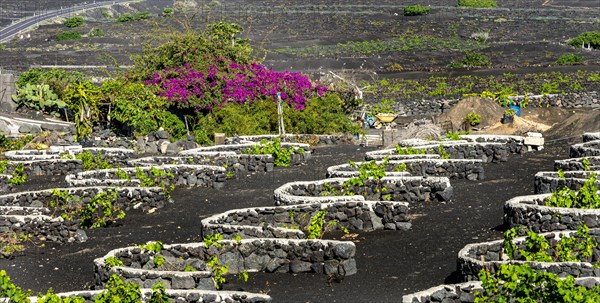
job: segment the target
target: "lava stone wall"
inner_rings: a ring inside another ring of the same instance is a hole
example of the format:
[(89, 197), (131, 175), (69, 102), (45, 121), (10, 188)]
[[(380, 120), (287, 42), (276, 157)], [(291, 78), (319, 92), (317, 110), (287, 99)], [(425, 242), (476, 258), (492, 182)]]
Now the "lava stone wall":
[(583, 142), (586, 142), (600, 140), (600, 132), (595, 132), (597, 133), (584, 133), (582, 136)]
[[(594, 90), (590, 92), (581, 92), (565, 94), (533, 95), (529, 96), (529, 106), (541, 107), (584, 108), (595, 108), (600, 107), (600, 94)], [(403, 112), (409, 116), (438, 114), (449, 110), (453, 106), (459, 103), (462, 100), (454, 99), (440, 99), (438, 100), (423, 100), (398, 103), (395, 109), (399, 112)], [(523, 100), (524, 96), (510, 97), (517, 101)], [(444, 103), (448, 104), (448, 108), (443, 108)]]
[[(485, 162), (503, 162), (507, 161), (510, 151), (513, 150), (509, 145), (501, 143), (466, 143), (446, 141), (448, 142), (440, 141), (442, 142), (426, 145), (410, 146), (420, 150), (426, 150), (426, 153), (438, 153), (438, 149), (441, 144), (446, 152), (454, 159), (480, 159)], [(367, 159), (383, 159), (385, 156), (390, 155), (397, 154), (396, 149), (388, 149), (367, 153)], [(402, 147), (407, 147), (411, 145), (405, 145)], [(522, 149), (517, 150), (520, 153)]]
[[(344, 276), (355, 274), (357, 270), (354, 257), (356, 250), (355, 243), (346, 241), (319, 240), (265, 239), (247, 239), (249, 240), (234, 241), (222, 240), (219, 249), (214, 245), (207, 249), (203, 243), (165, 245), (159, 254), (167, 259), (177, 259), (186, 262), (194, 262), (203, 264), (212, 256), (217, 256), (221, 265), (228, 265), (230, 274), (236, 274), (244, 270), (255, 271), (294, 273), (310, 272)], [(191, 272), (144, 269), (145, 264), (152, 263), (155, 253), (147, 251), (138, 247), (130, 247), (111, 251), (105, 257), (94, 260), (96, 286), (102, 288), (112, 274), (117, 274), (126, 281), (130, 281), (144, 286), (151, 285), (159, 281), (164, 281), (165, 287), (177, 289), (214, 289), (210, 270), (204, 270)], [(124, 263), (123, 267), (110, 267), (105, 264), (105, 259), (113, 255)]]
[(168, 164), (178, 164), (213, 165), (223, 167), (229, 172), (237, 173), (240, 172), (271, 172), (274, 167), (273, 157), (270, 155), (259, 155), (215, 153), (211, 155), (199, 154), (194, 154), (186, 156), (172, 157), (147, 157), (127, 161), (129, 166), (154, 166)]
[[(411, 226), (407, 203), (400, 202), (372, 201), (354, 201), (350, 202), (285, 206), (275, 207), (249, 208), (229, 211), (225, 213), (207, 218), (202, 221), (203, 230), (204, 234), (221, 234), (225, 238), (232, 238), (238, 234), (245, 238), (305, 238), (304, 233), (297, 229), (305, 230), (314, 215), (321, 210), (326, 210), (324, 222), (337, 222), (331, 229), (345, 228), (349, 230), (368, 231), (383, 229), (392, 230), (407, 230)], [(291, 228), (296, 225), (296, 229)]]
[(554, 170), (556, 171), (560, 170), (567, 171), (583, 171), (585, 167), (584, 166), (582, 161), (586, 158), (589, 163), (589, 169), (592, 170), (600, 171), (600, 156), (592, 156), (590, 157), (574, 158), (562, 160), (556, 160), (554, 163)]
[[(565, 178), (559, 177), (558, 172), (540, 172), (535, 175), (534, 180), (534, 189), (536, 194), (551, 193), (562, 189), (565, 187), (578, 191), (587, 180), (592, 172), (598, 175), (600, 171), (565, 171)], [(600, 188), (600, 180), (596, 180), (596, 186)]]
[[(49, 206), (50, 202), (55, 199), (52, 194), (53, 190), (45, 190), (10, 194), (0, 196), (0, 233), (5, 232), (24, 233), (38, 239), (62, 243), (78, 241), (83, 242), (88, 238), (85, 231), (79, 229), (79, 218), (75, 217), (71, 220), (65, 220), (59, 216), (52, 216), (53, 211)], [(113, 207), (127, 210), (134, 208), (145, 211), (152, 208), (160, 208), (164, 207), (166, 200), (161, 188), (157, 187), (148, 187), (144, 188), (115, 188), (118, 197), (113, 203)], [(88, 188), (75, 188), (57, 189), (61, 191), (65, 190), (70, 193), (85, 206), (98, 192), (109, 190), (110, 188), (92, 187)]]
[(571, 158), (587, 157), (594, 156), (600, 156), (600, 140), (596, 140), (592, 141), (588, 141), (580, 144), (571, 145), (569, 154)]
[[(481, 292), (483, 288), (480, 281), (473, 281), (465, 283), (446, 285), (441, 285), (419, 292), (403, 296), (402, 303), (433, 303), (437, 302), (450, 303), (473, 303), (475, 299), (475, 292)], [(575, 278), (575, 284), (589, 288), (600, 285), (600, 278), (590, 277), (585, 278)]]
[[(33, 237), (38, 240), (46, 240), (59, 243), (63, 243), (79, 241), (84, 241), (88, 238), (83, 231), (79, 230), (79, 225), (77, 221), (68, 221), (58, 220), (46, 215), (17, 215), (9, 214), (7, 215), (0, 215), (0, 233), (5, 233), (26, 234)], [(20, 213), (27, 213), (29, 210), (24, 210)], [(38, 209), (37, 213), (41, 212)]]
[[(165, 292), (170, 302), (183, 303), (264, 303), (271, 302), (271, 297), (267, 295), (251, 293), (240, 291), (217, 291), (195, 290), (182, 290), (166, 289)], [(94, 298), (104, 291), (99, 290), (93, 291), (81, 291), (61, 293), (57, 293), (56, 295), (62, 298), (67, 298), (80, 297), (84, 299), (86, 303), (94, 303)], [(149, 302), (153, 290), (145, 288), (140, 290), (142, 295), (141, 302)], [(31, 303), (38, 303), (38, 297), (28, 297)]]
[[(483, 161), (478, 159), (413, 159), (409, 160), (398, 160), (390, 161), (386, 167), (386, 174), (389, 172), (394, 172), (399, 165), (406, 164), (407, 171), (412, 175), (416, 175), (428, 177), (431, 176), (446, 177), (459, 179), (478, 180), (484, 179)], [(347, 164), (340, 165), (329, 167), (327, 173), (327, 177), (356, 177), (359, 173), (357, 168)], [(363, 162), (356, 162), (356, 166), (360, 166)], [(381, 165), (381, 161), (376, 163)]]
[(81, 160), (62, 159), (49, 159), (47, 160), (19, 161), (9, 161), (7, 164), (7, 170), (10, 174), (18, 165), (23, 164), (25, 174), (29, 176), (55, 176), (66, 175), (71, 173), (83, 171), (82, 162)]
[[(484, 268), (494, 272), (504, 263), (519, 264), (529, 264), (531, 268), (544, 270), (560, 276), (571, 275), (575, 277), (584, 277), (593, 276), (600, 277), (600, 268), (596, 268), (593, 264), (598, 261), (598, 256), (600, 256), (600, 251), (598, 247), (593, 248), (593, 256), (580, 262), (545, 262), (523, 261), (507, 261), (503, 255), (503, 240), (493, 241), (467, 245), (459, 252), (458, 259), (458, 273), (468, 281), (477, 279), (477, 273)], [(550, 249), (554, 249), (559, 241), (561, 234), (568, 235), (574, 235), (576, 231), (568, 231), (564, 232), (554, 232), (541, 234), (547, 239), (550, 245)], [(525, 237), (518, 237), (513, 242), (520, 250), (525, 248)], [(589, 235), (597, 241), (600, 240), (600, 229), (590, 229)]]
[[(158, 179), (165, 181), (165, 185), (172, 185), (194, 187), (211, 187), (219, 188), (223, 187), (226, 179), (226, 170), (222, 167), (203, 165), (183, 165), (165, 165), (153, 167), (159, 170), (172, 173), (175, 178), (169, 178), (166, 174)], [(135, 184), (140, 182), (136, 178), (136, 168), (128, 167), (119, 169), (129, 175), (130, 180), (124, 179), (120, 179), (117, 173), (118, 169), (111, 169), (87, 171), (69, 175), (66, 177), (66, 181), (72, 186), (88, 186), (111, 185)], [(152, 167), (140, 167), (141, 170), (149, 174)]]
[(543, 232), (559, 231), (568, 229), (571, 230), (576, 230), (579, 225), (583, 223), (592, 228), (600, 227), (600, 210), (596, 209), (581, 209), (573, 208), (551, 207), (545, 206), (544, 202), (551, 194), (543, 194), (541, 195), (536, 195), (516, 197), (506, 202), (504, 206), (504, 220), (505, 226), (512, 227), (524, 226), (538, 233)]
[[(299, 143), (307, 143), (309, 142), (321, 145), (327, 145), (347, 143), (352, 142), (352, 138), (347, 135), (342, 134), (336, 135), (324, 135), (302, 134), (286, 134), (283, 140), (284, 142)], [(225, 139), (225, 144), (237, 144), (251, 142), (259, 142), (264, 139), (272, 141), (276, 138), (280, 138), (280, 135), (258, 135), (256, 136), (247, 136), (229, 137)]]
[[(367, 200), (379, 200), (402, 201), (411, 203), (424, 202), (433, 202), (450, 201), (453, 191), (448, 178), (442, 177), (431, 177), (427, 178), (419, 177), (385, 177), (381, 179), (379, 185), (377, 180), (370, 179), (365, 181), (365, 186), (358, 187), (352, 186), (348, 187), (347, 191), (357, 194), (361, 194), (366, 193)], [(344, 196), (342, 192), (343, 188), (341, 184), (348, 179), (340, 178), (316, 181), (294, 182), (288, 183), (275, 190), (274, 197), (277, 205), (350, 201), (349, 199), (353, 200), (361, 196)], [(333, 189), (341, 194), (328, 197), (323, 184), (327, 184)]]

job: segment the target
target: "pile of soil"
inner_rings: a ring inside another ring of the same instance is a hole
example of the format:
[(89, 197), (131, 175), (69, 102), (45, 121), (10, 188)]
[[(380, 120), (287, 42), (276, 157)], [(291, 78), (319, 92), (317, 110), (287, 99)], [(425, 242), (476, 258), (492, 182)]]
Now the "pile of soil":
[(486, 98), (476, 97), (469, 97), (462, 100), (452, 107), (450, 111), (441, 114), (437, 120), (441, 123), (448, 121), (452, 124), (452, 129), (462, 129), (465, 117), (470, 113), (473, 112), (481, 116), (481, 121), (477, 127), (480, 128), (486, 128), (494, 125), (502, 118), (503, 112), (503, 108), (501, 107), (494, 101)]

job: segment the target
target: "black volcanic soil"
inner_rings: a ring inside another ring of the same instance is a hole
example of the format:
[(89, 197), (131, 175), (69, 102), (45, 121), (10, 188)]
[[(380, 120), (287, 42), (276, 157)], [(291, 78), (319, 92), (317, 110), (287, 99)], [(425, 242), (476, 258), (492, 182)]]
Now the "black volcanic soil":
[[(480, 181), (451, 180), (454, 190), (454, 198), (450, 203), (412, 205), (413, 225), (409, 231), (390, 231), (360, 232), (356, 241), (358, 274), (347, 277), (339, 283), (328, 284), (326, 276), (319, 274), (281, 274), (251, 273), (248, 283), (239, 282), (235, 276), (229, 276), (225, 289), (269, 293), (275, 302), (398, 302), (403, 295), (445, 283), (459, 282), (455, 275), (457, 253), (465, 244), (501, 238), (502, 208), (505, 201), (517, 195), (533, 194), (533, 176), (537, 171), (553, 169), (553, 159), (568, 158), (568, 145), (575, 142), (556, 140), (548, 143), (543, 151), (510, 156), (509, 162), (485, 165), (486, 180)], [(6, 269), (14, 282), (35, 292), (45, 292), (50, 286), (57, 292), (87, 289), (93, 284), (93, 259), (100, 257), (112, 249), (158, 239), (166, 243), (200, 242), (200, 220), (210, 215), (236, 208), (273, 205), (272, 194), (274, 189), (289, 181), (323, 179), (327, 166), (363, 159), (365, 152), (375, 148), (350, 145), (317, 147), (313, 158), (304, 165), (287, 168), (276, 168), (273, 173), (242, 176), (228, 182), (225, 189), (220, 190), (201, 188), (189, 189), (177, 188), (173, 195), (175, 203), (152, 214), (128, 213), (126, 218), (115, 226), (87, 231), (90, 238), (86, 243), (59, 245), (48, 243), (43, 247), (31, 247), (22, 255), (10, 260), (0, 259), (0, 268)], [(39, 188), (48, 184), (49, 179), (35, 179), (29, 187)]]

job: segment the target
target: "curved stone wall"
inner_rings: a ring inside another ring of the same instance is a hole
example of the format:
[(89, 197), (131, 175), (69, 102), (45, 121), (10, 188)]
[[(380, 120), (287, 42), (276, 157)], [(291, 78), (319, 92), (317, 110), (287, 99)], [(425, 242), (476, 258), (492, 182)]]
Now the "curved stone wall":
[[(539, 172), (535, 175), (534, 180), (535, 192), (536, 194), (551, 193), (562, 189), (565, 187), (578, 191), (581, 187), (589, 178), (590, 174), (594, 173), (598, 175), (600, 171), (564, 171), (564, 178), (560, 177), (558, 172)], [(600, 180), (596, 180), (596, 186), (600, 188)]]
[[(527, 264), (534, 269), (538, 269), (550, 272), (560, 276), (570, 275), (576, 277), (584, 277), (593, 276), (600, 277), (600, 268), (597, 268), (593, 265), (598, 261), (598, 256), (600, 256), (600, 247), (593, 248), (594, 252), (593, 257), (581, 262), (542, 262), (526, 261), (508, 260), (503, 251), (503, 240), (492, 241), (466, 245), (458, 254), (458, 272), (468, 281), (477, 279), (477, 273), (484, 268), (493, 272), (497, 270), (501, 264)], [(539, 234), (547, 238), (552, 250), (559, 241), (561, 235), (574, 235), (576, 231), (554, 232)], [(525, 249), (525, 237), (517, 237), (513, 242), (520, 249)], [(589, 235), (597, 241), (600, 240), (600, 229), (590, 229)]]
[[(231, 303), (264, 303), (271, 302), (271, 297), (267, 295), (252, 293), (241, 291), (219, 291), (197, 290), (186, 290), (166, 289), (165, 292), (170, 302), (185, 303), (220, 303), (224, 302)], [(58, 293), (56, 295), (62, 298), (68, 298), (79, 297), (85, 299), (84, 303), (94, 303), (94, 299), (105, 290), (90, 290), (88, 291), (82, 291)], [(148, 302), (153, 292), (153, 291), (150, 287), (140, 289), (141, 295), (142, 295), (141, 302)], [(39, 302), (37, 297), (29, 297), (30, 303), (35, 303)]]
[[(80, 229), (79, 217), (75, 216), (70, 220), (63, 219), (60, 215), (62, 211), (57, 211), (50, 205), (52, 201), (57, 199), (53, 194), (53, 190), (31, 191), (0, 195), (0, 233), (10, 232), (19, 234), (24, 233), (38, 239), (62, 243), (78, 241), (82, 242), (87, 239), (86, 232)], [(165, 207), (166, 199), (161, 187), (124, 187), (120, 188), (104, 187), (84, 187), (82, 188), (57, 188), (57, 190), (67, 192), (83, 205), (87, 204), (95, 195), (101, 192), (114, 189), (117, 195), (116, 200), (112, 201), (114, 207), (126, 211), (133, 208), (145, 211), (152, 209)]]
[(541, 194), (539, 195), (521, 196), (513, 198), (506, 202), (504, 206), (504, 223), (509, 228), (521, 226), (525, 226), (537, 233), (569, 229), (574, 231), (582, 222), (591, 228), (600, 227), (600, 209), (583, 209), (571, 208), (553, 207), (545, 206), (544, 201), (552, 195), (550, 194)]
[[(600, 94), (595, 91), (586, 91), (581, 92), (562, 94), (529, 95), (529, 106), (541, 107), (584, 108), (596, 108), (600, 107)], [(430, 99), (428, 100), (418, 100), (396, 103), (397, 108), (393, 108), (398, 112), (404, 112), (407, 116), (422, 115), (426, 115), (439, 114), (448, 110), (447, 105), (451, 107), (462, 101), (458, 99)], [(512, 96), (510, 98), (518, 101), (524, 99), (524, 96)]]
[[(312, 142), (316, 144), (321, 144), (328, 145), (346, 143), (351, 142), (352, 140), (351, 136), (346, 135), (342, 134), (332, 135), (324, 135), (302, 134), (286, 134), (282, 141), (286, 142), (297, 143), (303, 143)], [(245, 136), (229, 137), (225, 139), (225, 144), (235, 144), (252, 142), (256, 143), (261, 141), (265, 139), (271, 141), (277, 138), (282, 138), (278, 135), (257, 135), (253, 136)]]
[(408, 203), (402, 202), (374, 201), (350, 201), (331, 203), (294, 205), (274, 207), (260, 207), (230, 210), (224, 213), (212, 216), (202, 220), (203, 234), (221, 234), (225, 238), (230, 239), (239, 234), (243, 239), (252, 238), (290, 238), (295, 239), (306, 238), (304, 231), (309, 224), (312, 217), (321, 210), (326, 211), (323, 222), (336, 222), (330, 226), (334, 229), (345, 228), (349, 230), (364, 231), (369, 231), (381, 229), (396, 230), (407, 230), (411, 227)]
[(569, 154), (571, 158), (587, 157), (596, 156), (600, 156), (600, 140), (594, 140), (592, 141), (588, 141), (583, 143), (572, 145), (570, 148)]
[(40, 176), (65, 175), (70, 173), (83, 171), (82, 162), (81, 160), (69, 159), (47, 159), (45, 160), (17, 161), (9, 161), (7, 164), (7, 171), (12, 172), (18, 165), (23, 164), (24, 172), (28, 175)]
[[(108, 169), (87, 171), (74, 174), (66, 175), (65, 181), (72, 186), (88, 186), (140, 184), (140, 180), (136, 176), (137, 169), (144, 171), (148, 177), (152, 169), (157, 169), (165, 172), (165, 175), (160, 177), (160, 180), (165, 182), (166, 185), (191, 186), (202, 187), (211, 187), (222, 188), (226, 179), (226, 170), (222, 167), (206, 165), (191, 165), (187, 164), (175, 165), (163, 165), (152, 167), (147, 166), (134, 168), (128, 167), (117, 169)], [(118, 172), (126, 173), (129, 179), (122, 179)], [(174, 177), (166, 176), (170, 172)]]
[[(440, 145), (443, 146), (444, 150), (454, 159), (480, 159), (485, 162), (506, 162), (510, 152), (510, 148), (507, 144), (501, 143), (486, 143), (459, 141), (425, 141), (429, 144), (422, 145), (422, 144), (413, 145), (402, 140), (400, 147), (412, 147), (418, 150), (425, 150), (428, 154), (438, 153), (438, 149)], [(397, 154), (396, 149), (386, 149), (367, 153), (367, 158), (380, 160), (389, 155)]]
[(595, 133), (589, 132), (591, 133), (584, 133), (582, 136), (583, 142), (586, 142), (600, 140), (600, 132), (593, 132)]
[[(389, 161), (386, 167), (386, 176), (400, 176), (408, 174), (428, 177), (430, 176), (447, 177), (452, 178), (474, 180), (480, 180), (484, 179), (483, 161), (479, 159), (409, 159), (405, 160), (397, 160)], [(356, 177), (360, 174), (357, 167), (366, 162), (356, 162), (354, 166), (347, 164), (332, 166), (327, 169), (327, 177), (343, 177), (347, 178)], [(397, 172), (396, 168), (402, 165), (406, 165), (407, 172)], [(381, 165), (384, 161), (376, 161), (376, 165)]]
[[(311, 203), (317, 203), (365, 200), (363, 196), (356, 195), (350, 196), (344, 196), (342, 190), (346, 190), (353, 193), (359, 193), (366, 192), (367, 199), (372, 200), (380, 200), (403, 201), (411, 203), (422, 202), (431, 202), (450, 201), (453, 193), (448, 177), (435, 177), (406, 176), (402, 177), (385, 177), (380, 180), (380, 185), (371, 179), (365, 181), (365, 186), (361, 187), (350, 186), (348, 189), (342, 188), (342, 184), (349, 178), (334, 178), (315, 181), (290, 182), (276, 189), (274, 193), (274, 198), (277, 205), (285, 205)], [(335, 191), (331, 197), (326, 194), (327, 186)]]
[(273, 158), (271, 155), (260, 155), (238, 154), (234, 152), (200, 152), (184, 156), (147, 157), (130, 160), (126, 163), (130, 166), (154, 166), (168, 164), (178, 164), (214, 165), (226, 168), (227, 172), (255, 172), (257, 171), (268, 172), (272, 171), (274, 167)]
[(585, 158), (589, 163), (589, 170), (596, 171), (600, 171), (600, 156), (590, 156), (588, 157), (574, 158), (559, 160), (554, 161), (554, 170), (556, 171), (560, 170), (567, 171), (584, 171), (585, 169), (583, 162)]
[[(152, 285), (160, 280), (165, 281), (165, 287), (177, 289), (214, 289), (211, 272), (205, 262), (212, 256), (218, 257), (219, 264), (229, 266), (229, 273), (236, 274), (242, 271), (256, 272), (256, 271), (293, 273), (310, 272), (323, 273), (327, 275), (352, 275), (356, 273), (356, 264), (354, 259), (356, 248), (353, 242), (345, 241), (323, 240), (269, 239), (243, 239), (239, 241), (224, 240), (220, 242), (220, 247), (212, 246), (206, 249), (203, 243), (196, 243), (164, 245), (159, 254), (165, 258), (165, 263), (158, 268), (155, 267), (153, 260), (156, 253), (135, 246), (117, 249), (111, 251), (103, 257), (94, 260), (95, 273), (95, 285), (101, 288), (112, 274), (116, 274), (126, 281), (134, 282), (144, 286)], [(108, 266), (105, 261), (108, 257), (113, 257), (122, 261), (125, 266)], [(188, 272), (182, 271), (188, 266), (193, 267), (196, 271)]]
[[(402, 303), (432, 303), (437, 302), (460, 303), (473, 303), (475, 300), (475, 293), (484, 290), (480, 281), (472, 281), (464, 283), (442, 285), (430, 288), (426, 290), (403, 296)], [(584, 278), (575, 278), (575, 284), (589, 288), (600, 285), (600, 278), (592, 277), (588, 277)]]

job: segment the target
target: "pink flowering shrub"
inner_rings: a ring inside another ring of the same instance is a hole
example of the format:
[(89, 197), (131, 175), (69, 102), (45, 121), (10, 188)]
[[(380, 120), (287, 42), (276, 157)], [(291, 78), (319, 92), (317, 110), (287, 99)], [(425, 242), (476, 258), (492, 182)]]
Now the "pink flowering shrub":
[(182, 109), (192, 109), (196, 111), (209, 111), (216, 107), (231, 103), (242, 104), (251, 104), (256, 101), (267, 99), (277, 100), (277, 94), (280, 93), (282, 100), (298, 111), (304, 109), (309, 99), (315, 96), (322, 96), (327, 89), (324, 85), (314, 85), (307, 76), (299, 72), (292, 72), (288, 71), (278, 72), (257, 63), (239, 64), (232, 61), (225, 65), (222, 61), (214, 65), (209, 65), (206, 72), (198, 71), (186, 64), (182, 67), (168, 68), (160, 72), (152, 74), (150, 79), (145, 83), (155, 87), (159, 96), (166, 97), (169, 102)]

